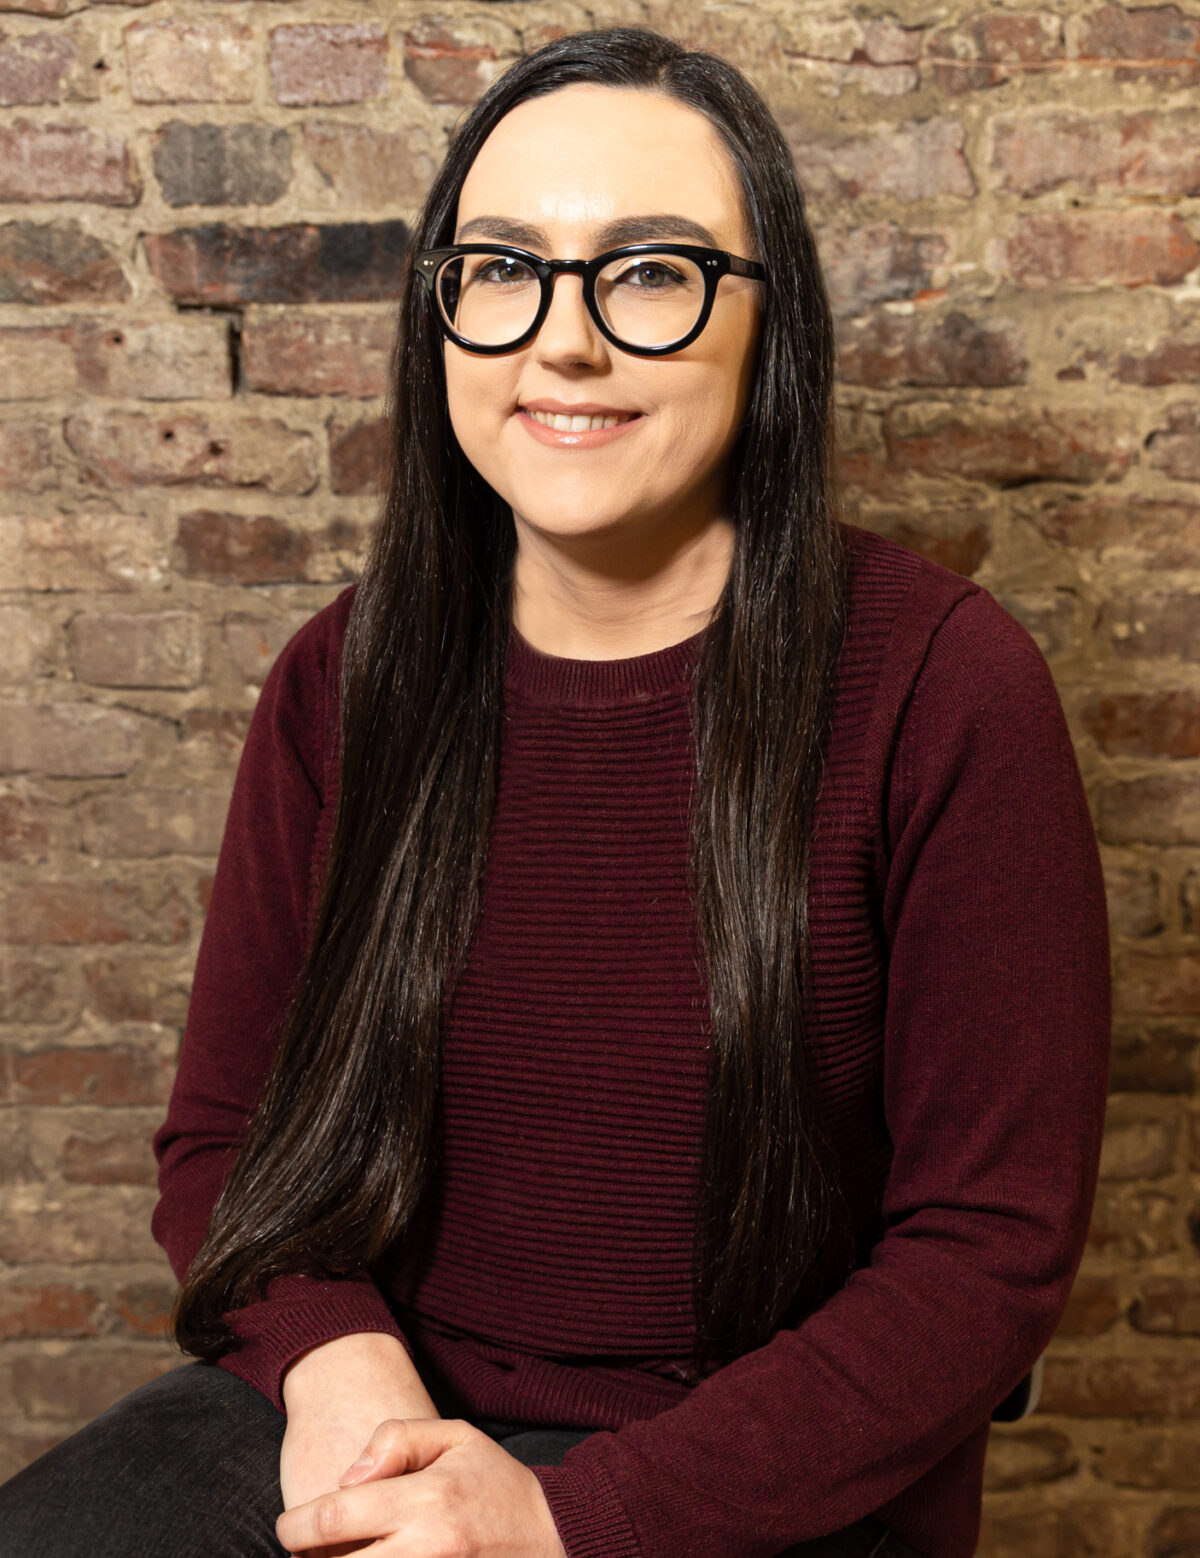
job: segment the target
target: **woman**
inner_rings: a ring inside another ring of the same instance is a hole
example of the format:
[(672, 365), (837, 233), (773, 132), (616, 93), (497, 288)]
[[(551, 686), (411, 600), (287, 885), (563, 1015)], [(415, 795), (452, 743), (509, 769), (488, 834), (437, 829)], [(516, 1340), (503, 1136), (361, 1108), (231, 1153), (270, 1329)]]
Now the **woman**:
[(296, 634), (266, 680), (239, 771), (199, 960), (176, 1088), (157, 1142), (162, 1193), (153, 1224), (182, 1281), (176, 1335), (199, 1362), (143, 1386), (0, 1493), (5, 1554), (345, 1553), (605, 1558), (809, 1554), (813, 1558), (967, 1558), (975, 1547), (989, 1414), (1041, 1355), (1070, 1292), (1092, 1206), (1107, 1082), (1107, 933), (1098, 853), (1065, 721), (1047, 666), (1026, 632), (980, 587), (837, 519), (831, 485), (834, 331), (787, 145), (760, 98), (734, 68), (647, 31), (617, 29), (559, 39), (513, 66), (463, 122), (423, 209), (401, 300), (387, 502), (362, 579)]

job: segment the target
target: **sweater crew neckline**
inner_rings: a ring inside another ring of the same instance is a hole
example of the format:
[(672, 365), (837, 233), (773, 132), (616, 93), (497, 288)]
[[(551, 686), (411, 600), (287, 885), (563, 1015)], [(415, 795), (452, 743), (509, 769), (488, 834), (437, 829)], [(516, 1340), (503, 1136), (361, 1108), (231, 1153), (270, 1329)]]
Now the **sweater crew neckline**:
[(533, 647), (510, 621), (505, 664), (505, 686), (530, 698), (546, 704), (603, 705), (643, 702), (651, 698), (682, 693), (690, 683), (690, 674), (707, 627), (683, 640), (656, 651), (616, 659), (594, 660), (551, 655)]

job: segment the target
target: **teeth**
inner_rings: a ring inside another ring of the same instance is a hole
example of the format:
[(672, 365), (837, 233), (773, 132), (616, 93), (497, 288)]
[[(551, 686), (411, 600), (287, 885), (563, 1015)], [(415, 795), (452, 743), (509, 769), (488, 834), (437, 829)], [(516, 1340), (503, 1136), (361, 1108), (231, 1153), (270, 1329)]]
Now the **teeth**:
[(527, 414), (543, 425), (560, 430), (577, 432), (611, 427), (632, 419), (632, 414), (601, 416), (576, 415), (572, 416), (530, 410)]

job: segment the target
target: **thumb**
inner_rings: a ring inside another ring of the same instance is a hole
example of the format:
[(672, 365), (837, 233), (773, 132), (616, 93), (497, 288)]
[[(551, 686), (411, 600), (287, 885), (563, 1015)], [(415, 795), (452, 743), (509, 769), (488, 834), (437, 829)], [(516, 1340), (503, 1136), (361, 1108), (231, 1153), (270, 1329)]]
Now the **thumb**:
[(461, 1420), (434, 1418), (386, 1419), (376, 1427), (361, 1456), (339, 1479), (339, 1487), (345, 1487), (425, 1469), (442, 1454), (475, 1432), (471, 1425)]

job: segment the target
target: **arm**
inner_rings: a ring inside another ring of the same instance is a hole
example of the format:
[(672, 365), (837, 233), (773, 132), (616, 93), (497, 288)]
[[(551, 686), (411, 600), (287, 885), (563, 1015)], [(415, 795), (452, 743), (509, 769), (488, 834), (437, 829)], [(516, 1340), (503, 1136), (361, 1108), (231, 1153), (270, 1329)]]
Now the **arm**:
[(717, 1558), (760, 1558), (841, 1528), (888, 1503), (962, 1443), (1037, 1359), (1055, 1330), (1081, 1258), (1094, 1194), (1106, 1096), (1110, 1014), (1107, 919), (1098, 850), (1066, 722), (1047, 666), (1029, 637), (985, 592), (963, 598), (934, 635), (905, 714), (882, 822), (889, 865), (881, 917), (890, 955), (882, 1103), (895, 1150), (882, 1206), (885, 1231), (866, 1266), (802, 1322), (703, 1380), (679, 1406), (614, 1433), (598, 1433), (569, 1451), (560, 1467), (536, 1467), (569, 1558), (655, 1558), (700, 1550)]
[[(152, 1218), (152, 1231), (181, 1279), (192, 1262), (269, 1072), (286, 1004), (303, 961), (314, 889), (313, 846), (333, 798), (332, 761), (337, 654), (349, 601), (349, 591), (298, 631), (275, 662), (260, 693), (238, 769), (198, 957), (178, 1070), (166, 1118), (154, 1139), (161, 1195)], [(379, 1332), (400, 1345), (403, 1337), (373, 1279), (365, 1272), (332, 1282), (295, 1274), (274, 1280), (263, 1299), (230, 1316), (243, 1345), (219, 1360), (283, 1409), (280, 1386), (284, 1370), (302, 1353), (347, 1333)]]

